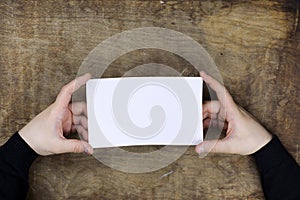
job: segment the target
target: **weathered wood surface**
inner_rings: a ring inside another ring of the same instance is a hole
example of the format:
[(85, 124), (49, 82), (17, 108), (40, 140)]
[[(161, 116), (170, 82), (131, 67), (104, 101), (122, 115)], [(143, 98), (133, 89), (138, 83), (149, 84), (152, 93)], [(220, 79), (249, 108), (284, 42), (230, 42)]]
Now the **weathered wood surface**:
[[(278, 135), (291, 154), (300, 162), (298, 155), (300, 140), (300, 111), (299, 93), (300, 81), (300, 56), (299, 6), (296, 1), (122, 1), (81, 1), (77, 0), (21, 1), (2, 0), (0, 4), (0, 64), (1, 68), (0, 79), (0, 116), (1, 144), (5, 142), (12, 133), (20, 128), (53, 101), (60, 87), (75, 77), (81, 62), (94, 47), (106, 38), (122, 31), (140, 27), (155, 26), (173, 29), (189, 35), (204, 46), (214, 59), (220, 70), (226, 85), (236, 101), (252, 113), (272, 132)], [(34, 163), (31, 170), (29, 199), (208, 199), (263, 199), (258, 173), (252, 158), (233, 155), (210, 155), (203, 159), (199, 159), (191, 147), (180, 159), (167, 167), (155, 172), (144, 174), (130, 174), (117, 171), (104, 166), (91, 156), (69, 154), (41, 157)], [(120, 76), (121, 69), (116, 68), (108, 73), (107, 76)], [(182, 62), (178, 61), (174, 66), (181, 70)], [(174, 171), (168, 176), (160, 178), (169, 171)], [(164, 60), (156, 56), (156, 61)]]

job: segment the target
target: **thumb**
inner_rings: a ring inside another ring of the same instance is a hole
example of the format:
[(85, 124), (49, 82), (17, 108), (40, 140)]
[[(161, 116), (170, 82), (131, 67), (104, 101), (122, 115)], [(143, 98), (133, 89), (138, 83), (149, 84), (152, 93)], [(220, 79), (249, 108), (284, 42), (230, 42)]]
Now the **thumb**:
[(220, 140), (206, 140), (208, 141), (204, 141), (196, 146), (195, 151), (199, 154), (203, 154), (211, 152), (216, 153), (228, 153), (228, 146), (226, 141)]
[(83, 152), (87, 154), (91, 154), (93, 153), (93, 149), (91, 145), (84, 141), (79, 140), (75, 139), (67, 139), (63, 145), (62, 151), (64, 151), (61, 153), (83, 153)]

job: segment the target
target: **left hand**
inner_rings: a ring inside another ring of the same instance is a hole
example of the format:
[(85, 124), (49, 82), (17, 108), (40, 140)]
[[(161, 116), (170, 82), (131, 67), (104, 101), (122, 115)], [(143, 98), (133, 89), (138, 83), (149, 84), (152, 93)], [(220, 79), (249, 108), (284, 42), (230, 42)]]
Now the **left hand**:
[(268, 143), (272, 139), (272, 135), (251, 115), (246, 111), (235, 103), (232, 97), (226, 88), (216, 80), (204, 72), (199, 73), (208, 86), (216, 92), (219, 101), (212, 101), (206, 102), (203, 106), (203, 111), (204, 127), (207, 128), (214, 126), (218, 127), (219, 123), (225, 127), (223, 127), (226, 131), (226, 137), (222, 139), (210, 140), (204, 141), (196, 146), (196, 152), (200, 154), (211, 152), (220, 153), (227, 153), (245, 155), (253, 154)]
[(64, 136), (76, 131), (82, 136), (84, 140), (87, 140), (87, 117), (86, 104), (83, 102), (78, 102), (71, 104), (69, 104), (73, 92), (75, 91), (87, 82), (90, 78), (90, 74), (86, 74), (72, 81), (63, 87), (57, 97), (55, 102), (38, 115), (24, 127), (19, 132), (20, 135), (31, 148), (39, 155), (47, 155), (65, 153), (71, 152), (76, 153), (84, 152), (88, 154), (93, 154), (93, 148), (85, 141), (74, 139), (66, 139)]

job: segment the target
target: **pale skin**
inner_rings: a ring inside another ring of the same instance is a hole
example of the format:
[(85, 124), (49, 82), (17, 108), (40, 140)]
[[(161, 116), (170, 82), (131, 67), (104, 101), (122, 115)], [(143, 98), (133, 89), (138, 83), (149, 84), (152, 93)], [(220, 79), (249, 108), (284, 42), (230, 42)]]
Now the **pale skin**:
[(250, 114), (235, 103), (232, 97), (224, 86), (222, 85), (216, 80), (202, 71), (200, 74), (203, 79), (209, 87), (215, 91), (218, 97), (218, 101), (213, 101), (205, 102), (203, 106), (203, 111), (204, 127), (208, 128), (210, 124), (214, 126), (218, 124), (225, 124), (224, 128), (226, 129), (226, 137), (222, 139), (212, 140), (203, 142), (197, 145), (195, 149), (197, 153), (213, 152), (218, 153), (225, 153), (247, 155), (251, 154), (257, 151), (265, 145), (272, 139), (272, 135), (250, 115)]
[[(79, 153), (84, 152), (88, 154), (93, 154), (93, 149), (85, 140), (87, 140), (87, 117), (86, 104), (83, 102), (78, 102), (70, 104), (72, 93), (86, 83), (90, 79), (91, 75), (90, 74), (86, 74), (72, 81), (63, 87), (57, 97), (55, 102), (38, 115), (24, 127), (19, 132), (20, 135), (26, 142), (37, 154), (46, 156), (47, 155), (65, 153), (73, 152), (74, 153)], [(76, 131), (82, 136), (83, 140), (71, 139), (66, 139), (65, 136)]]
[[(90, 74), (86, 74), (72, 81), (63, 87), (57, 97), (55, 102), (38, 115), (24, 127), (19, 132), (20, 135), (26, 142), (37, 154), (46, 156), (47, 155), (65, 153), (80, 153), (84, 152), (88, 154), (93, 154), (93, 149), (87, 142), (88, 132), (86, 103), (80, 102), (70, 104), (71, 97), (73, 93), (90, 79)], [(204, 72), (201, 72), (200, 75), (209, 87), (215, 91), (218, 97), (218, 101), (213, 101), (205, 102), (203, 106), (203, 122), (205, 129), (212, 125), (222, 124), (225, 123), (226, 133), (226, 137), (222, 139), (216, 140), (205, 141), (197, 145), (195, 149), (197, 153), (213, 152), (218, 153), (226, 153), (246, 155), (252, 154), (264, 146), (272, 139), (272, 135), (247, 112), (236, 104), (229, 93), (224, 86)], [(80, 134), (83, 140), (72, 139), (68, 139), (64, 136), (76, 131)]]

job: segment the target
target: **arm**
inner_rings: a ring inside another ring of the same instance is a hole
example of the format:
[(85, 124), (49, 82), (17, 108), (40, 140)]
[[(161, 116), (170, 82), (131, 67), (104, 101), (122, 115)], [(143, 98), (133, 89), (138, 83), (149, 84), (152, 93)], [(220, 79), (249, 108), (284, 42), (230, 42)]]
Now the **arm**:
[(28, 188), (28, 180), (29, 168), (38, 155), (47, 155), (71, 152), (77, 153), (84, 152), (88, 154), (92, 154), (93, 150), (91, 146), (86, 141), (74, 139), (66, 139), (65, 136), (72, 132), (76, 132), (80, 134), (84, 140), (87, 140), (87, 116), (85, 103), (79, 102), (69, 104), (72, 93), (84, 84), (91, 76), (87, 74), (76, 79), (63, 87), (55, 102), (37, 116), (18, 132), (13, 135), (0, 149), (0, 199), (25, 199)]
[(300, 190), (299, 192), (300, 184), (300, 167), (294, 159), (286, 150), (277, 137), (274, 134), (272, 139), (269, 143), (259, 150), (253, 154), (261, 176), (261, 180), (264, 192), (267, 199), (293, 199), (300, 198)]
[(26, 197), (28, 186), (28, 175), (29, 169), (34, 160), (37, 158), (38, 154), (30, 148), (26, 142), (21, 138), (18, 132), (16, 132), (0, 149), (0, 199), (23, 199)]
[(226, 137), (219, 140), (211, 140), (205, 141), (196, 146), (196, 152), (200, 154), (205, 154), (209, 152), (224, 153), (229, 153), (245, 155), (253, 154), (260, 172), (262, 181), (262, 185), (266, 198), (271, 199), (295, 199), (300, 197), (300, 170), (299, 166), (282, 145), (276, 136), (273, 136), (262, 126), (246, 111), (237, 105), (233, 100), (226, 88), (217, 81), (202, 71), (200, 74), (209, 87), (215, 91), (218, 97), (218, 101), (205, 102), (203, 106), (203, 118), (204, 127), (207, 128), (211, 125), (221, 125), (221, 128), (226, 129)]

